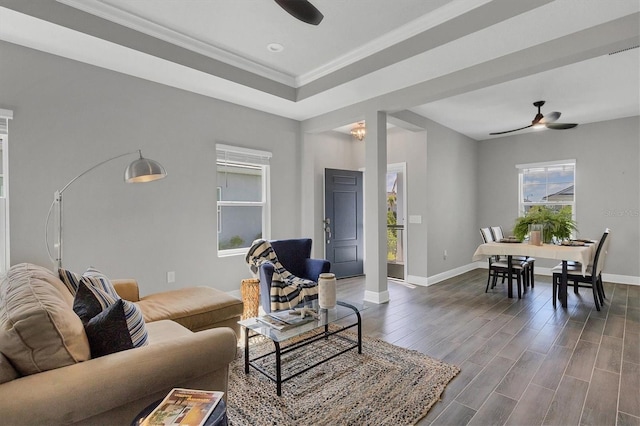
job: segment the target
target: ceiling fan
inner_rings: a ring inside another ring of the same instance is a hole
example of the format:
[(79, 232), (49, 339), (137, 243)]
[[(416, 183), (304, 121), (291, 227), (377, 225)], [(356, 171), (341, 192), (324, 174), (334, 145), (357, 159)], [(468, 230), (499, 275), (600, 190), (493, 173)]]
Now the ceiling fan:
[(275, 0), (275, 2), (291, 15), (304, 22), (313, 25), (318, 25), (323, 19), (323, 14), (307, 0)]
[(555, 123), (562, 113), (556, 111), (552, 112), (545, 116), (541, 113), (541, 108), (545, 103), (545, 101), (538, 101), (533, 103), (534, 106), (538, 108), (538, 112), (530, 125), (516, 129), (500, 132), (490, 133), (490, 135), (499, 135), (514, 132), (532, 127), (537, 128), (545, 127), (550, 129), (559, 130), (570, 129), (575, 127), (579, 124), (573, 123)]

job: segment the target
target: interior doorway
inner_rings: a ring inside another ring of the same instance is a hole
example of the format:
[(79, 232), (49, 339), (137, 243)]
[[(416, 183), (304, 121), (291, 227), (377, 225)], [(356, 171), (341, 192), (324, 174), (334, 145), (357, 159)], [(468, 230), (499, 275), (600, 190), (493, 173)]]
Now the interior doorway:
[(406, 163), (389, 164), (387, 168), (386, 185), (387, 207), (387, 277), (404, 281), (407, 274), (406, 252), (407, 248), (406, 217), (406, 206), (407, 202), (406, 193)]

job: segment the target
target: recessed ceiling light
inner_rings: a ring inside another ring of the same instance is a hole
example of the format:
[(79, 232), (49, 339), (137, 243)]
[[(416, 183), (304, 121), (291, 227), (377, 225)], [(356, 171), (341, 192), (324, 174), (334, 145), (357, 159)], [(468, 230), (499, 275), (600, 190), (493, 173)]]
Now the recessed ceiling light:
[(271, 43), (267, 45), (267, 50), (269, 50), (271, 52), (277, 53), (282, 51), (284, 50), (284, 46), (278, 43)]

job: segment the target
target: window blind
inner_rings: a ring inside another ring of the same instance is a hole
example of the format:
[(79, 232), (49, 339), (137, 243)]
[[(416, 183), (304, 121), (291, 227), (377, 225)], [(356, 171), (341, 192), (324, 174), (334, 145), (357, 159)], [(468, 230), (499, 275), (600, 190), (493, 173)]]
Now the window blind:
[(221, 144), (216, 144), (216, 153), (218, 161), (228, 163), (236, 163), (256, 165), (269, 165), (272, 156), (271, 152), (252, 149)]

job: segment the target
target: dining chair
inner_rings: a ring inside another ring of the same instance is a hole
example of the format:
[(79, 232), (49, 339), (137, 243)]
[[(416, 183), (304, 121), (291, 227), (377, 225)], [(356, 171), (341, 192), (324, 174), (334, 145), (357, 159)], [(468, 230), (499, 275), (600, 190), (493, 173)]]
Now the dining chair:
[[(531, 288), (534, 288), (534, 272), (535, 258), (526, 256), (514, 256), (511, 258), (515, 261), (524, 262), (524, 261), (528, 262), (528, 269), (529, 275), (528, 280), (526, 285), (531, 285)], [(499, 242), (504, 238), (504, 234), (501, 226), (491, 226), (490, 228), (494, 241)]]
[[(517, 282), (518, 298), (522, 297), (523, 288), (526, 293), (526, 288), (529, 284), (529, 267), (528, 263), (517, 260), (512, 260), (512, 276), (508, 278), (508, 266), (507, 259), (501, 259), (500, 256), (492, 256), (488, 258), (489, 263), (487, 284), (484, 292), (488, 292), (490, 284), (492, 289), (496, 286), (498, 278), (502, 278), (503, 284), (506, 278), (510, 280), (516, 278)], [(494, 235), (489, 227), (479, 229), (484, 243), (494, 242), (495, 240)]]
[[(576, 264), (567, 265), (567, 282), (563, 284), (568, 285), (569, 280), (574, 282), (574, 292), (578, 293), (578, 287), (588, 288), (592, 289), (596, 309), (600, 312), (600, 306), (604, 306), (605, 294), (602, 279), (602, 271), (604, 270), (605, 260), (607, 255), (611, 237), (609, 228), (607, 228), (599, 242), (595, 253), (586, 269), (586, 274), (582, 276), (582, 264)], [(562, 263), (552, 268), (553, 276), (552, 282), (553, 288), (553, 306), (556, 307), (556, 303), (558, 288), (562, 284)]]

